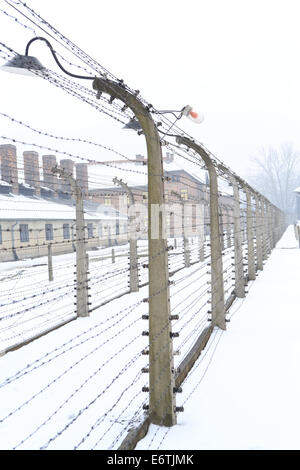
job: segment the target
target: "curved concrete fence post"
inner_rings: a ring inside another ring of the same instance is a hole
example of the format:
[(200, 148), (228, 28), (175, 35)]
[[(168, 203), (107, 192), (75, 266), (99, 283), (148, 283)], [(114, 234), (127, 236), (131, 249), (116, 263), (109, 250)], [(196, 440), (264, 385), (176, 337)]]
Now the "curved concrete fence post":
[(238, 182), (234, 175), (229, 174), (230, 181), (233, 189), (233, 194), (234, 204), (233, 215), (234, 223), (233, 227), (234, 237), (234, 253), (235, 275), (235, 290), (236, 296), (241, 298), (245, 297), (245, 283), (243, 265), (242, 233), (241, 228), (241, 218), (240, 199)]
[(219, 219), (219, 197), (217, 175), (216, 169), (212, 160), (208, 153), (199, 145), (188, 138), (181, 136), (176, 138), (177, 143), (182, 144), (192, 149), (200, 155), (204, 162), (209, 173), (210, 195), (210, 226), (211, 248), (211, 280), (212, 324), (224, 330), (226, 329), (224, 297), (223, 268)]
[[(138, 92), (134, 94), (128, 90), (122, 81), (115, 82), (106, 78), (98, 77), (93, 82), (93, 88), (99, 93), (108, 93), (112, 99), (118, 99), (131, 109), (138, 120), (146, 139), (148, 174), (148, 227), (149, 287), (149, 417), (151, 422), (158, 425), (171, 426), (176, 423), (175, 388), (173, 357), (173, 347), (171, 330), (167, 240), (164, 232), (165, 222), (163, 168), (161, 142), (156, 126), (149, 111), (149, 107), (145, 106), (138, 98)], [(160, 207), (158, 219), (154, 221), (157, 226), (157, 236), (153, 236), (152, 222), (152, 212)]]
[(255, 206), (256, 232), (256, 254), (257, 270), (263, 270), (263, 261), (262, 240), (262, 222), (261, 211), (260, 198), (258, 194), (256, 192), (255, 197)]
[(252, 205), (250, 188), (247, 186), (245, 186), (244, 190), (246, 194), (247, 210), (247, 235), (248, 257), (248, 274), (249, 280), (255, 280), (256, 276), (255, 263), (254, 246), (253, 225)]

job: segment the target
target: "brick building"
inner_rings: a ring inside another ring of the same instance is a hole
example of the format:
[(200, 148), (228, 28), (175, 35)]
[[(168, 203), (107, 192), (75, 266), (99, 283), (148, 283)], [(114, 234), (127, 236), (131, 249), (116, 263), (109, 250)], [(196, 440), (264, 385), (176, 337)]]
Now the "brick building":
[[(133, 193), (136, 203), (147, 204), (147, 161), (142, 155), (137, 155), (135, 160), (127, 161), (122, 160), (109, 162), (109, 166), (97, 165), (89, 164), (89, 173), (95, 182), (94, 187), (89, 189), (89, 198), (102, 204), (119, 209), (119, 205), (123, 195), (127, 201), (126, 191), (122, 187), (110, 185), (109, 180), (112, 182), (112, 174), (127, 183)], [(196, 175), (189, 170), (180, 165), (174, 158), (173, 154), (168, 153), (163, 159), (164, 167), (164, 176), (165, 204), (179, 201), (172, 193), (173, 191), (179, 194), (183, 201), (199, 203), (207, 200), (207, 187), (203, 180), (203, 170), (199, 171), (200, 175)], [(107, 184), (101, 182), (107, 175)], [(99, 183), (95, 180), (99, 174)]]

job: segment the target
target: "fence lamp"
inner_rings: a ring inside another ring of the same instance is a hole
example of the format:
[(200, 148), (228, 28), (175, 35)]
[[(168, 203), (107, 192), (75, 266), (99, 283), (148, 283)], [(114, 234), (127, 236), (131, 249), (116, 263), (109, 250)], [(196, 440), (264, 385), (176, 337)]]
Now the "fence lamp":
[[(35, 37), (29, 41), (26, 47), (24, 55), (18, 54), (11, 59), (1, 67), (1, 70), (13, 73), (33, 76), (37, 74), (34, 72), (45, 71), (47, 70), (35, 56), (29, 56), (29, 49), (32, 43), (38, 40), (44, 41), (49, 48), (55, 61), (61, 70), (68, 75), (74, 78), (83, 79), (94, 80), (95, 76), (85, 76), (74, 74), (66, 70), (61, 64), (58, 59), (55, 51), (50, 43), (46, 38), (40, 37)], [(180, 113), (179, 116), (175, 116), (177, 120), (184, 116), (191, 120), (193, 122), (199, 124), (203, 122), (204, 118), (203, 114), (196, 112), (191, 106), (187, 105), (180, 110), (164, 110), (160, 111), (153, 110), (153, 114), (157, 114)], [(135, 130), (141, 129), (141, 127), (137, 120), (133, 118), (124, 126), (124, 129)]]

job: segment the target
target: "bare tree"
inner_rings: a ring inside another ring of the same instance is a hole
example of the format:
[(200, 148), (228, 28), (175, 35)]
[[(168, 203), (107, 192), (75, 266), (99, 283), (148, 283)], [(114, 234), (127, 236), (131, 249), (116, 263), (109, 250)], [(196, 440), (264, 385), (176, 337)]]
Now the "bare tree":
[(285, 212), (289, 216), (290, 222), (294, 220), (296, 207), (294, 189), (300, 185), (300, 152), (294, 149), (292, 143), (287, 143), (282, 145), (279, 149), (271, 148), (261, 148), (256, 155), (252, 157), (253, 166), (247, 176), (248, 181), (259, 191), (263, 194), (273, 203)]

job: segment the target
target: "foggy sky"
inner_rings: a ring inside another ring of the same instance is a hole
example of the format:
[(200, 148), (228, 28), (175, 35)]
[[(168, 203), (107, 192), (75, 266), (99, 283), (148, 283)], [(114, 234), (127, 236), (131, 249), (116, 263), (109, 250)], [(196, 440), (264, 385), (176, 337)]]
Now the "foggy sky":
[[(295, 147), (300, 149), (299, 115), (300, 101), (299, 28), (298, 24), (300, 9), (298, 1), (240, 0), (201, 0), (125, 1), (104, 2), (97, 0), (28, 0), (27, 4), (31, 6), (55, 27), (111, 72), (130, 86), (141, 91), (142, 96), (158, 109), (180, 109), (188, 103), (204, 114), (205, 120), (200, 126), (181, 119), (179, 126), (196, 138), (234, 170), (243, 175), (250, 164), (250, 157), (262, 146), (278, 146), (285, 142), (293, 142)], [(113, 147), (129, 156), (145, 152), (144, 140), (121, 129), (121, 125), (101, 115), (84, 103), (78, 101), (39, 78), (23, 77), (0, 72), (0, 110), (35, 126), (61, 135), (88, 138)], [(0, 40), (20, 53), (24, 53), (25, 45), (34, 33), (8, 20), (0, 11)], [(48, 67), (60, 73), (47, 47), (41, 43), (35, 43), (29, 51)], [(16, 129), (0, 118), (0, 134), (27, 137), (20, 128)], [(4, 1), (0, 0), (0, 8), (14, 14)]]

